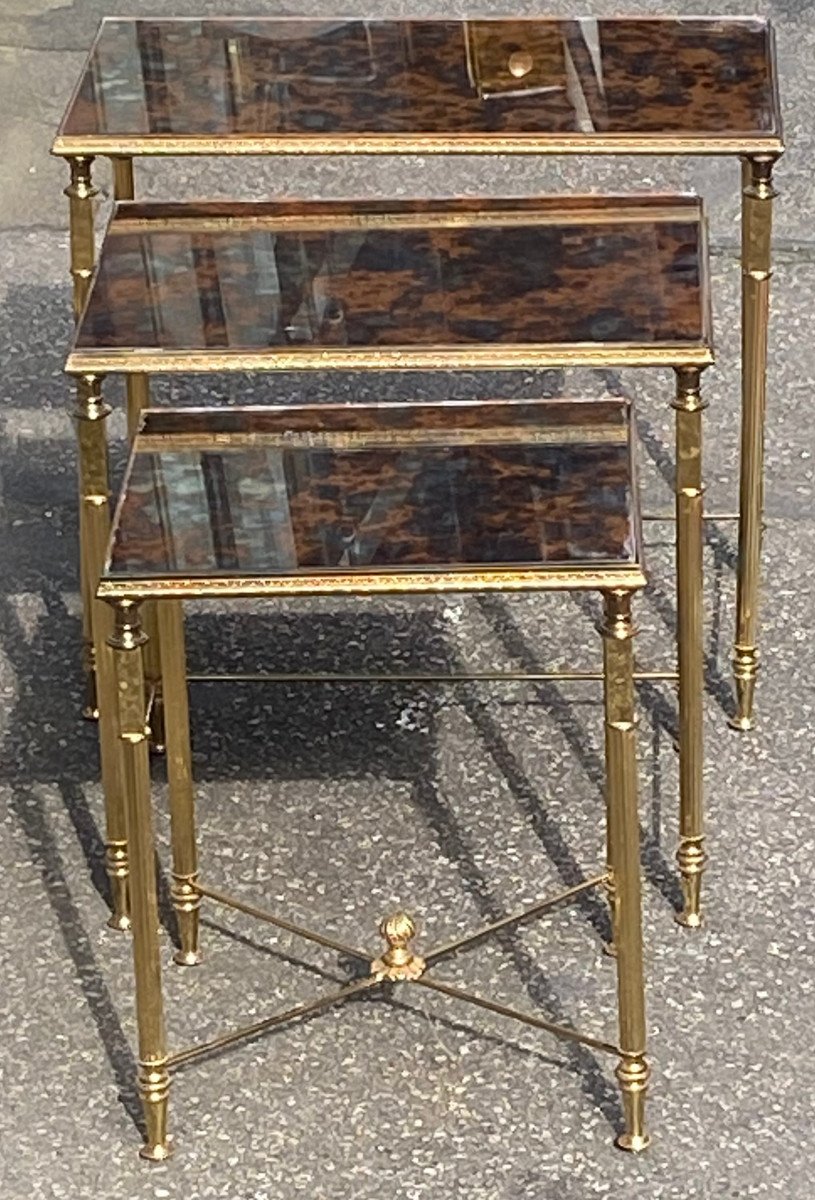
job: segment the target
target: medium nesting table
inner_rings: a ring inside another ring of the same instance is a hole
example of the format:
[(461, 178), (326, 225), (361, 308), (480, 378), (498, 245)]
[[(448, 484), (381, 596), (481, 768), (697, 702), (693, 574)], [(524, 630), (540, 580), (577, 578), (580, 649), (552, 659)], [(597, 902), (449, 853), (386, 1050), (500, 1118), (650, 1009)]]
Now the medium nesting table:
[[(410, 983), (617, 1057), (625, 1120), (617, 1145), (638, 1152), (649, 1144), (643, 1110), (648, 1083), (642, 945), (631, 597), (645, 582), (628, 404), (615, 401), (355, 406), (234, 410), (149, 410), (136, 434), (98, 594), (115, 615), (114, 629), (97, 648), (102, 714), (117, 706), (122, 749), (139, 1047), (138, 1085), (147, 1123), (142, 1156), (161, 1161), (169, 1156), (168, 1105), (171, 1069), (269, 1029), (371, 991)], [(198, 873), (181, 600), (196, 599), (473, 592), (547, 591), (589, 589), (603, 593), (603, 620), (607, 834), (606, 866), (592, 879), (419, 956), (413, 947), (415, 920), (401, 911), (382, 920), (383, 949), (372, 954), (226, 893)], [(181, 941), (177, 964), (199, 963), (199, 909), (202, 899), (225, 904), (353, 960), (358, 967), (338, 991), (168, 1054), (164, 1028), (143, 651), (145, 643), (138, 610), (145, 599), (157, 605), (166, 714), (174, 895)], [(609, 891), (618, 977), (618, 1036), (615, 1042), (496, 1002), (436, 976), (437, 963), (597, 886)]]
[[(104, 19), (52, 148), (70, 164), (71, 269), (77, 317), (83, 307), (95, 261), (92, 166), (94, 155), (112, 159), (116, 197), (133, 198), (133, 158), (182, 155), (579, 154), (719, 155), (742, 159), (742, 414), (736, 631), (733, 658), (737, 705), (732, 724), (742, 730), (752, 726), (756, 674), (763, 495), (763, 467), (773, 168), (783, 149), (773, 33), (768, 23), (758, 18), (680, 18), (406, 21), (263, 19), (166, 20)], [(147, 398), (146, 379), (133, 372), (128, 379), (132, 427)], [(92, 583), (83, 576), (87, 644)]]
[[(66, 370), (76, 377), (86, 578), (96, 582), (102, 573), (108, 528), (107, 406), (100, 391), (103, 374), (351, 369), (493, 369), (574, 366), (673, 367), (675, 371), (680, 815), (678, 862), (685, 903), (678, 920), (691, 927), (701, 923), (701, 875), (705, 864), (702, 787), (703, 656), (702, 637), (702, 575), (701, 372), (712, 360), (705, 223), (700, 202), (695, 197), (577, 197), (530, 200), (376, 203), (120, 204), (114, 212)], [(113, 895), (112, 925), (127, 926), (127, 854), (117, 722), (114, 710), (101, 704), (100, 741), (107, 822), (107, 860)], [(93, 617), (96, 652), (109, 636), (109, 609), (96, 604)]]

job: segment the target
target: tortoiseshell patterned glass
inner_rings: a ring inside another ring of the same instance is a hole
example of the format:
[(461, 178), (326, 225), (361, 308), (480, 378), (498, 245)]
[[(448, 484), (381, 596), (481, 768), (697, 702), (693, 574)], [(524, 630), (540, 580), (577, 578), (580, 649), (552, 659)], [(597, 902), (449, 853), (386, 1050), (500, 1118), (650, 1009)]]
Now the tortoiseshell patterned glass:
[(780, 133), (770, 30), (761, 18), (714, 18), (428, 21), (301, 20), (293, 19), (194, 20), (106, 19), (59, 133), (69, 138), (125, 134), (146, 138), (173, 135), (225, 137), (280, 135), (351, 138), (355, 135), (466, 134), (662, 133), (669, 135), (750, 137)]
[(523, 201), (302, 204), (121, 205), (117, 210), (102, 248), (98, 270), (75, 343), (77, 349), (259, 351), (303, 347), (459, 347), (474, 344), (537, 345), (599, 344), (698, 345), (707, 339), (704, 235), (698, 200), (689, 197), (563, 198)]
[(631, 464), (629, 409), (625, 400), (601, 401), (498, 402), (482, 404), (348, 406), (313, 409), (159, 410), (148, 412), (136, 438), (114, 526), (111, 558), (103, 577), (110, 579), (193, 578), (377, 570), (476, 568), (480, 566), (585, 567), (638, 563), (639, 533)]

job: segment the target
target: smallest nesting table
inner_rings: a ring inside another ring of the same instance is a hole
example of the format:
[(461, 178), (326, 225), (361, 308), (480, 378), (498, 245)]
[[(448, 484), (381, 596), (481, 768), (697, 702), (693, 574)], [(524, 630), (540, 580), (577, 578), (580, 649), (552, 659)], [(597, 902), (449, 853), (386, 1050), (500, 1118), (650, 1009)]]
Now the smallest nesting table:
[[(96, 644), (102, 710), (117, 707), (125, 804), (139, 1045), (138, 1083), (148, 1129), (142, 1156), (161, 1161), (172, 1151), (166, 1121), (171, 1070), (182, 1063), (370, 990), (409, 982), (618, 1057), (624, 1116), (617, 1145), (636, 1152), (648, 1146), (643, 1110), (650, 1069), (646, 1062), (631, 606), (632, 593), (646, 584), (632, 456), (630, 411), (626, 401), (610, 400), (218, 410), (146, 411), (135, 439), (97, 596), (113, 606), (116, 624), (107, 643)], [(225, 894), (198, 873), (181, 600), (186, 599), (348, 594), (557, 590), (596, 590), (602, 592), (607, 822), (606, 866), (584, 883), (419, 956), (412, 947), (416, 927), (411, 917), (399, 912), (381, 922), (385, 950), (370, 953)], [(156, 601), (165, 707), (173, 862), (172, 894), (181, 936), (174, 962), (186, 967), (200, 962), (199, 911), (202, 898), (227, 904), (358, 963), (340, 990), (170, 1054), (164, 1032), (143, 650), (140, 603)], [(618, 975), (618, 1036), (613, 1042), (489, 1000), (436, 977), (436, 963), (502, 930), (598, 885), (609, 893)]]

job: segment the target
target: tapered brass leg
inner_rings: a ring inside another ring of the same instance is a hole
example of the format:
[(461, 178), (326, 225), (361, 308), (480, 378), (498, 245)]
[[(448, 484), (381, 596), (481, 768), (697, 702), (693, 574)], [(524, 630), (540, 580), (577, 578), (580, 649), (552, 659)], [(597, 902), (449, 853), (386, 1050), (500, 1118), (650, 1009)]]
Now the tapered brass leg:
[(729, 724), (743, 732), (752, 728), (755, 684), (758, 667), (758, 620), (764, 491), (764, 443), (771, 251), (772, 204), (776, 193), (772, 181), (773, 157), (758, 156), (744, 160), (742, 203), (742, 407), (739, 546), (736, 609), (736, 627), (733, 660), (736, 696), (736, 712)]
[(144, 627), (149, 639), (145, 647), (144, 660), (147, 693), (153, 695), (153, 703), (150, 721), (150, 750), (157, 754), (162, 754), (166, 751), (165, 703), (161, 677), (160, 648), (160, 630), (157, 618), (157, 604), (149, 602), (144, 604)]
[[(70, 181), (64, 192), (69, 201), (70, 245), (70, 270), (73, 287), (73, 308), (75, 320), (79, 318), (84, 307), (95, 261), (93, 200), (98, 193), (92, 182), (92, 156), (68, 158)], [(83, 651), (82, 662), (85, 679), (85, 696), (82, 713), (86, 719), (98, 718), (91, 609), (96, 584), (87, 578), (85, 570), (85, 558), (82, 549), (85, 535), (83, 511), (80, 507), (79, 529), (80, 549), (80, 593), (82, 608)]]
[(92, 182), (92, 165), (94, 160), (92, 156), (82, 156), (67, 159), (70, 170), (70, 182), (63, 192), (69, 199), (70, 242), (70, 271), (73, 283), (73, 305), (75, 320), (79, 319), (85, 304), (95, 261), (93, 202), (98, 193)]
[(698, 927), (701, 923), (701, 879), (706, 860), (704, 848), (703, 747), (704, 652), (703, 645), (703, 501), (702, 468), (702, 413), (705, 406), (700, 393), (700, 372), (698, 368), (681, 368), (677, 370), (676, 413), (676, 535), (679, 689), (680, 841), (677, 857), (683, 893), (683, 908), (675, 919), (686, 927)]
[(132, 200), (135, 194), (134, 183), (133, 161), (131, 156), (112, 157), (111, 162), (113, 174), (114, 196), (117, 201), (124, 200)]
[(138, 606), (124, 600), (115, 605), (115, 627), (109, 643), (113, 650), (117, 688), (119, 729), (121, 741), (128, 844), (131, 863), (131, 903), (136, 1006), (139, 1052), (138, 1084), (148, 1135), (139, 1153), (154, 1162), (168, 1158), (173, 1148), (167, 1132), (169, 1077), (163, 1015), (155, 857), (151, 805), (149, 756), (145, 718), (145, 686), (142, 657), (145, 638), (140, 625)]
[[(614, 819), (612, 807), (615, 802), (615, 795), (609, 771), (607, 769), (605, 794), (606, 804), (606, 849), (607, 877), (605, 888), (609, 909), (611, 939), (604, 947), (605, 952), (612, 957), (617, 957), (619, 907), (615, 870), (616, 852), (614, 842), (617, 831), (617, 823)], [(605, 758), (608, 765), (613, 759), (615, 732), (606, 720), (604, 727), (605, 739)], [(601, 633), (605, 631), (606, 612), (600, 628)], [(604, 670), (604, 680), (607, 680), (607, 674)]]
[[(137, 428), (142, 410), (149, 406), (149, 380), (147, 375), (140, 374), (134, 375), (128, 374), (126, 381), (127, 399), (127, 416), (128, 436), (131, 442)], [(114, 187), (114, 196), (117, 201), (125, 201), (135, 199), (133, 161), (131, 157), (117, 157), (112, 159)]]
[(632, 641), (631, 597), (629, 592), (616, 591), (604, 593), (603, 643), (604, 647), (604, 692), (608, 813), (613, 830), (610, 840), (615, 887), (620, 1061), (616, 1072), (623, 1098), (625, 1129), (616, 1142), (620, 1148), (638, 1153), (646, 1148), (650, 1141), (644, 1122), (644, 1108), (650, 1071), (645, 1056), (646, 1042), (641, 913), (640, 860)]
[(85, 512), (80, 506), (78, 522), (79, 550), (79, 576), (82, 630), (82, 655), (81, 659), (84, 681), (84, 695), (81, 712), (83, 719), (90, 721), (98, 721), (99, 713), (96, 679), (95, 648), (94, 644), (91, 612), (94, 599), (90, 580), (87, 574), (85, 556), (83, 549), (86, 538)]
[[(91, 618), (99, 689), (99, 740), (101, 773), (106, 815), (106, 867), (110, 882), (112, 909), (109, 926), (122, 930), (129, 929), (127, 845), (113, 667), (107, 640), (112, 628), (112, 614), (108, 605), (94, 598), (89, 603), (88, 614)], [(84, 577), (91, 583), (94, 592), (104, 564), (110, 525), (106, 421), (110, 410), (101, 397), (101, 377), (85, 376), (76, 380), (77, 393), (74, 414), (77, 424), (80, 490), (83, 536), (81, 550)]]
[(149, 376), (144, 374), (129, 374), (126, 381), (127, 397), (127, 425), (128, 437), (131, 442), (138, 428), (143, 410), (149, 407), (150, 400), (149, 385)]
[[(149, 380), (147, 375), (140, 374), (134, 375), (128, 374), (126, 381), (127, 397), (127, 413), (128, 435), (131, 441), (136, 431), (142, 410), (149, 405)], [(112, 161), (115, 199), (120, 202), (134, 199), (135, 192), (134, 183), (133, 160), (129, 157), (114, 157)]]
[[(606, 845), (607, 879), (604, 885), (609, 909), (609, 918), (611, 934), (611, 940), (604, 945), (604, 952), (612, 957), (617, 957), (618, 923), (618, 907), (616, 881), (614, 870), (615, 852), (613, 845), (613, 840), (615, 832), (615, 823), (611, 816), (612, 791), (607, 777), (606, 784)], [(610, 761), (611, 753), (609, 742), (609, 728), (606, 723), (605, 730), (605, 749), (606, 761)]]
[(167, 767), (169, 787), (173, 865), (172, 897), (177, 916), (181, 947), (173, 957), (178, 965), (195, 965), (201, 961), (199, 949), (199, 912), (201, 897), (197, 889), (198, 871), (193, 787), (189, 733), (189, 718), (182, 602), (175, 600), (165, 600), (155, 606), (161, 642), (162, 681), (169, 719), (167, 723)]
[[(165, 746), (163, 697), (161, 690), (161, 673), (159, 636), (154, 604), (145, 604), (142, 613), (142, 622), (148, 638), (144, 653), (146, 684), (148, 691), (154, 698), (150, 721), (151, 735), (151, 750), (163, 753)], [(149, 376), (145, 374), (128, 374), (126, 378), (128, 439), (132, 441), (138, 428), (143, 410), (149, 406)], [(135, 191), (133, 161), (131, 157), (113, 157), (112, 162), (115, 200), (126, 201), (134, 199)]]

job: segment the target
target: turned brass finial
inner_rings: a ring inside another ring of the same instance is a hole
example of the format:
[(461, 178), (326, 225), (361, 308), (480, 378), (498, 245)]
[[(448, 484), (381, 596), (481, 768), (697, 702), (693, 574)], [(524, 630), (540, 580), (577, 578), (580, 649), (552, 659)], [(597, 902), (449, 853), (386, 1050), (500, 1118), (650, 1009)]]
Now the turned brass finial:
[(400, 911), (384, 919), (380, 924), (379, 931), (389, 946), (383, 955), (371, 964), (371, 973), (378, 978), (397, 981), (418, 979), (425, 969), (425, 960), (411, 951), (410, 944), (416, 933), (416, 926), (409, 914)]

